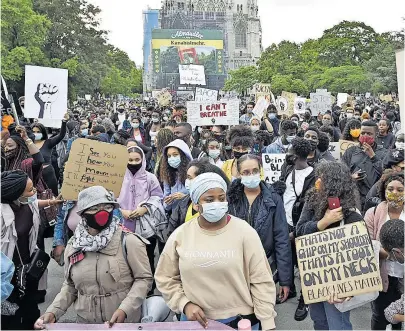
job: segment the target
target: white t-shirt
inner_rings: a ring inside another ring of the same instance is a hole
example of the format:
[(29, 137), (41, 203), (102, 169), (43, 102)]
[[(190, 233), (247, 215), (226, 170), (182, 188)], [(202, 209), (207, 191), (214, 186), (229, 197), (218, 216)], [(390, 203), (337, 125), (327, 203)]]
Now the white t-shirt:
[(118, 119), (120, 123), (118, 127), (118, 130), (122, 129), (123, 123), (126, 118), (126, 114), (124, 113), (122, 114), (118, 113)]
[(286, 214), (287, 222), (290, 226), (293, 226), (292, 213), (292, 208), (297, 198), (296, 194), (299, 196), (302, 192), (305, 180), (308, 175), (314, 170), (310, 166), (306, 168), (301, 170), (295, 170), (295, 185), (296, 195), (292, 183), (292, 171), (288, 176), (286, 180), (286, 189), (283, 196), (284, 205)]
[[(404, 266), (397, 262), (398, 261), (386, 260), (386, 266), (387, 272), (389, 276), (399, 278), (403, 278), (404, 276)], [(405, 221), (405, 214), (403, 209), (399, 218), (400, 220)], [(390, 217), (388, 213), (387, 214), (386, 222), (390, 221)]]

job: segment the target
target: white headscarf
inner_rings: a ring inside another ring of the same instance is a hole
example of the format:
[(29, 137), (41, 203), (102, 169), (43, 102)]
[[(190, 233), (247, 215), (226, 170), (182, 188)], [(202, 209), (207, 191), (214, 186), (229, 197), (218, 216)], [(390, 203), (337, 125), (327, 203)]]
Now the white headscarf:
[(203, 194), (210, 189), (217, 188), (221, 188), (226, 193), (227, 189), (227, 185), (223, 178), (215, 173), (209, 172), (200, 175), (193, 179), (190, 187), (190, 195), (191, 199), (194, 204), (198, 204), (198, 202), (202, 194)]

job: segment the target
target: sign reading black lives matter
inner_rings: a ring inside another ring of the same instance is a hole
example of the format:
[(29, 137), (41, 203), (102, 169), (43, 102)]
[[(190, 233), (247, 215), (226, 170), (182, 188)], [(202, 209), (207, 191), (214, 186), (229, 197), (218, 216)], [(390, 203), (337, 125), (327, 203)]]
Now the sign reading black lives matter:
[(114, 192), (116, 198), (119, 196), (128, 162), (128, 153), (126, 147), (117, 144), (113, 146), (107, 143), (81, 138), (75, 140), (72, 145), (68, 160), (65, 166), (63, 185), (61, 191), (63, 198), (67, 200), (77, 200), (79, 192), (86, 188), (97, 185), (105, 187), (106, 189)]
[(375, 257), (371, 240), (364, 221), (361, 221), (311, 234), (296, 238), (296, 249), (301, 280), (302, 291), (305, 303), (308, 304), (326, 301), (329, 299), (330, 294), (335, 293), (338, 298), (343, 298), (376, 291), (382, 291), (382, 282), (380, 277), (379, 264)]

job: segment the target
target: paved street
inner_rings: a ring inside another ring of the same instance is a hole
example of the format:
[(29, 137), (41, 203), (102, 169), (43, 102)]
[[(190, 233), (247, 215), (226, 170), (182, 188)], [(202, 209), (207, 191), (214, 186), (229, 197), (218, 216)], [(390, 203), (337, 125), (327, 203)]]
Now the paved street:
[[(312, 322), (309, 316), (304, 321), (300, 322), (295, 321), (293, 316), (297, 305), (297, 299), (292, 299), (281, 305), (277, 305), (276, 308), (278, 314), (276, 321), (277, 329), (282, 330), (312, 330)], [(59, 291), (63, 280), (63, 267), (60, 267), (55, 261), (51, 260), (49, 267), (48, 280), (48, 287), (47, 300), (44, 304), (40, 305), (41, 312), (44, 312), (48, 306), (52, 301)], [(352, 320), (354, 330), (366, 330), (370, 328), (371, 312), (369, 305), (352, 311), (351, 316), (351, 322)], [(71, 307), (61, 320), (61, 322), (75, 322), (75, 314), (73, 308)], [(48, 253), (50, 251), (51, 243), (51, 238), (46, 241)], [(299, 281), (296, 277), (296, 284), (298, 285)]]

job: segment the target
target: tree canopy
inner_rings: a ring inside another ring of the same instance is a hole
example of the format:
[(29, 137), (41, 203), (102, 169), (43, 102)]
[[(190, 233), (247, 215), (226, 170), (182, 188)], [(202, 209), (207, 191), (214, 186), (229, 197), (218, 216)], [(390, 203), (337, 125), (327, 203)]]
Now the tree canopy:
[[(99, 25), (99, 15), (101, 11), (98, 7), (88, 3), (84, 0), (3, 0), (1, 4), (2, 14), (1, 28), (2, 74), (12, 90), (16, 90), (18, 94), (24, 94), (24, 71), (25, 65), (36, 65), (69, 69), (69, 97), (75, 99), (77, 95), (91, 94), (95, 92), (102, 92), (109, 95), (140, 93), (142, 88), (142, 70), (135, 65), (125, 52), (107, 43), (107, 31), (102, 30)], [(105, 83), (114, 76), (123, 78), (114, 84), (121, 82), (124, 86), (118, 87)]]
[(325, 88), (334, 93), (343, 92), (355, 92), (359, 93), (370, 92), (377, 93), (381, 92), (398, 91), (395, 60), (395, 50), (404, 47), (404, 32), (387, 32), (379, 34), (371, 27), (362, 22), (356, 22), (342, 21), (342, 22), (325, 31), (319, 39), (311, 39), (301, 44), (288, 41), (283, 41), (278, 44), (272, 44), (263, 52), (256, 67), (242, 68), (230, 72), (230, 78), (226, 82), (224, 90), (245, 91), (253, 85), (254, 78), (263, 83), (271, 83), (273, 93), (279, 94), (283, 91), (289, 91), (308, 96), (310, 92), (320, 88)]

